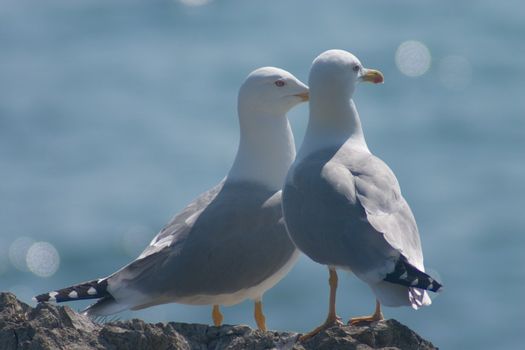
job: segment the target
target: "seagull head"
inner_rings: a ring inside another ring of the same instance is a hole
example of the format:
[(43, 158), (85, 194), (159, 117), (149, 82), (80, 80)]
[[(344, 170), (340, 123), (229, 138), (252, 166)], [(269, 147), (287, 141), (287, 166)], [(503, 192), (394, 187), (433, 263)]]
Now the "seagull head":
[(308, 87), (293, 75), (285, 70), (273, 67), (263, 67), (257, 69), (250, 73), (240, 88), (238, 101), (239, 105), (239, 109), (251, 113), (266, 115), (284, 115), (294, 106), (309, 99), (309, 91)]
[(313, 61), (310, 73), (309, 84), (312, 89), (312, 97), (315, 89), (315, 94), (332, 95), (337, 95), (344, 94), (346, 98), (351, 98), (356, 86), (360, 82), (383, 83), (384, 79), (383, 75), (380, 71), (372, 69), (364, 68), (358, 58), (349, 52), (335, 49), (326, 51), (321, 54)]

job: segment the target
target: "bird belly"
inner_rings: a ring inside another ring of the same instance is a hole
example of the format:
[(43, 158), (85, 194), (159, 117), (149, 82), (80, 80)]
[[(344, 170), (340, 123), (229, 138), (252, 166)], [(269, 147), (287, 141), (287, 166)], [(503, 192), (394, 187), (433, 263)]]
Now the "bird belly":
[(217, 294), (202, 294), (188, 295), (180, 297), (176, 297), (175, 302), (183, 304), (196, 305), (206, 305), (211, 304), (224, 305), (228, 306), (237, 304), (247, 299), (255, 300), (259, 300), (266, 291), (270, 289), (275, 285), (289, 272), (296, 262), (299, 256), (299, 251), (295, 250), (289, 260), (280, 269), (257, 285), (241, 289), (234, 292)]

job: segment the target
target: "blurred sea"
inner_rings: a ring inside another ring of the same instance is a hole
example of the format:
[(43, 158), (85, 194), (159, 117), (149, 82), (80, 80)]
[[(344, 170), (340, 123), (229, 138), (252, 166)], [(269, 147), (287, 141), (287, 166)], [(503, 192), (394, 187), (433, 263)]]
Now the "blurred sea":
[[(0, 290), (10, 290), (29, 303), (31, 295), (111, 273), (135, 257), (163, 225), (189, 201), (219, 181), (231, 166), (238, 140), (236, 109), (237, 90), (247, 73), (260, 66), (273, 65), (287, 69), (306, 82), (311, 60), (325, 49), (340, 48), (354, 52), (367, 67), (381, 69), (387, 82), (380, 86), (361, 85), (355, 97), (370, 149), (393, 168), (419, 223), (427, 268), (439, 275), (447, 288), (430, 306), (417, 312), (408, 308), (385, 308), (385, 315), (400, 320), (443, 349), (518, 349), (523, 345), (525, 301), (525, 97), (525, 3), (518, 1), (340, 1), (126, 0), (0, 0)], [(270, 329), (306, 331), (321, 323), (326, 315), (328, 290), (326, 269), (303, 257), (289, 275), (265, 296), (265, 311)], [(351, 275), (342, 275), (338, 296), (338, 313), (344, 318), (371, 313), (375, 300), (366, 286)], [(210, 308), (171, 304), (119, 315), (123, 318), (140, 317), (150, 321), (176, 321), (210, 323)], [(224, 309), (226, 323), (253, 323), (251, 301)], [(308, 109), (304, 104), (289, 114), (299, 146), (305, 129)], [(69, 305), (81, 309), (86, 303)]]

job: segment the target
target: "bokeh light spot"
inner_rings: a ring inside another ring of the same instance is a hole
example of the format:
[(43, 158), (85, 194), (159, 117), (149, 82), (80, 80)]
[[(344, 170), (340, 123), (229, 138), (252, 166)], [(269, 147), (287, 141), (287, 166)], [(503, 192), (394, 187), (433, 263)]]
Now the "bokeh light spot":
[(28, 237), (19, 237), (10, 245), (8, 253), (10, 262), (13, 266), (19, 270), (24, 271), (29, 271), (26, 263), (26, 256), (29, 249), (34, 242), (35, 241)]
[(429, 49), (421, 42), (412, 40), (403, 42), (398, 48), (395, 55), (395, 61), (400, 72), (410, 77), (417, 77), (426, 73), (430, 67), (431, 63), (431, 55)]
[(26, 260), (27, 266), (31, 272), (38, 276), (43, 277), (49, 277), (53, 275), (58, 269), (60, 261), (59, 253), (54, 246), (49, 243), (45, 242), (37, 242), (32, 244), (27, 253)]
[(179, 2), (183, 4), (183, 5), (196, 7), (197, 6), (202, 6), (207, 4), (211, 2), (211, 0), (179, 0)]
[(440, 62), (438, 69), (440, 81), (446, 88), (457, 91), (465, 89), (470, 83), (472, 75), (472, 70), (469, 61), (464, 57), (456, 55), (452, 55), (443, 58)]

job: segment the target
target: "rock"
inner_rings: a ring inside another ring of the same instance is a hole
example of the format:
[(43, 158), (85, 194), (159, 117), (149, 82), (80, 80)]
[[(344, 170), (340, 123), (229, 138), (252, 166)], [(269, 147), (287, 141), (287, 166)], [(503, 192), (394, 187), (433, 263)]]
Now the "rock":
[(395, 320), (380, 321), (367, 326), (335, 326), (302, 343), (298, 339), (299, 333), (273, 331), (263, 332), (241, 325), (224, 325), (220, 327), (172, 322), (151, 324), (137, 319), (100, 324), (74, 311), (70, 307), (50, 304), (40, 304), (33, 308), (18, 300), (12, 293), (0, 293), (0, 350), (49, 350), (53, 349), (82, 350), (92, 349), (131, 350), (152, 349), (156, 350), (183, 349), (199, 350), (283, 349), (305, 350), (312, 349), (357, 349), (361, 350), (374, 349), (404, 350), (421, 349), (427, 350), (438, 349), (408, 328)]

